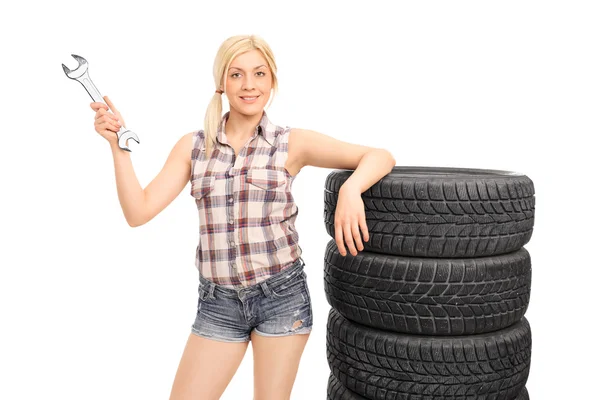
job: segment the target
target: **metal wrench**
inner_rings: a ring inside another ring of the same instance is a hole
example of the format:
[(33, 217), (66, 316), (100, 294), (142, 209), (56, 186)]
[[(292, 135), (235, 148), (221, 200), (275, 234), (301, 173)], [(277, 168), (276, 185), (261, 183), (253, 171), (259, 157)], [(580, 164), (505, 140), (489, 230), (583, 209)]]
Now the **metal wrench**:
[[(106, 104), (103, 99), (100, 93), (91, 80), (88, 73), (88, 63), (86, 59), (80, 56), (73, 54), (70, 55), (77, 60), (79, 64), (77, 68), (72, 71), (63, 64), (62, 65), (64, 71), (67, 77), (81, 83), (94, 101)], [(132, 139), (138, 143), (140, 143), (139, 139), (135, 133), (122, 126), (118, 132), (117, 132), (119, 148), (131, 152), (131, 151), (127, 146), (127, 140)]]

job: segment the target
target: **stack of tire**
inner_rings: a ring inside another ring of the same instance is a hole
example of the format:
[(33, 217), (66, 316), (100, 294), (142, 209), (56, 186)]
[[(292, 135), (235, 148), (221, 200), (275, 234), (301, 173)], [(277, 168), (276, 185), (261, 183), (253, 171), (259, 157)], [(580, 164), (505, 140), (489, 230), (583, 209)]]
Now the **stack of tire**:
[(524, 316), (529, 302), (531, 283), (531, 262), (529, 252), (522, 246), (530, 240), (533, 231), (535, 198), (533, 183), (526, 175), (507, 171), (458, 168), (395, 166), (392, 171), (362, 194), (370, 239), (356, 256), (341, 256), (335, 243), (334, 220), (338, 192), (353, 170), (335, 170), (326, 177), (324, 218), (327, 232), (332, 238), (325, 250), (324, 279), (326, 298), (331, 307), (327, 323), (326, 352), (330, 371), (327, 393), (328, 400), (497, 400), (530, 399), (525, 386), (529, 373), (532, 345), (530, 326)]

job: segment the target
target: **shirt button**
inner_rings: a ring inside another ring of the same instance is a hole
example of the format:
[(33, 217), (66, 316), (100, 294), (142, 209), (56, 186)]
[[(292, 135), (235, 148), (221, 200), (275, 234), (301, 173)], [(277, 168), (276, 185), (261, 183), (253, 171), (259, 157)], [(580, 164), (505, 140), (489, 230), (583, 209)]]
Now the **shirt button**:
[(232, 241), (230, 241), (230, 246), (234, 247), (235, 245), (236, 244)]
[(231, 203), (233, 202), (233, 198), (231, 197), (229, 197), (228, 202)]
[(231, 266), (234, 270), (236, 268), (236, 264), (235, 263), (231, 263)]
[(233, 220), (231, 219), (229, 219), (228, 222), (229, 224), (233, 224)]

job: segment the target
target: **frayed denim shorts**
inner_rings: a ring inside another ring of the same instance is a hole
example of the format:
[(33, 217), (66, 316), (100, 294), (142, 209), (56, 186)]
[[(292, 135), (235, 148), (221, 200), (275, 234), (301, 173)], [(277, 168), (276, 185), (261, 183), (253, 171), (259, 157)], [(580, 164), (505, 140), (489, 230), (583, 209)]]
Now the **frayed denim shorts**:
[(311, 300), (304, 270), (304, 262), (300, 257), (294, 264), (263, 281), (252, 286), (236, 289), (216, 284), (199, 275), (197, 315), (191, 333), (211, 339), (228, 342), (248, 342), (252, 331), (261, 336), (276, 337), (309, 333), (312, 328), (313, 317)]

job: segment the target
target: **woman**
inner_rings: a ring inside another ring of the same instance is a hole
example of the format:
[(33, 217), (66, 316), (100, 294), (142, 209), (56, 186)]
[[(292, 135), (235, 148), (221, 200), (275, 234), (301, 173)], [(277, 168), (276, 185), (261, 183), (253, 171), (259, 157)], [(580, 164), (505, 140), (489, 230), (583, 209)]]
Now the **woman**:
[[(204, 129), (185, 134), (174, 146), (162, 170), (146, 188), (142, 189), (133, 170), (129, 152), (119, 149), (115, 133), (126, 123), (109, 98), (104, 97), (112, 112), (101, 102), (90, 103), (95, 114), (95, 130), (110, 142), (115, 164), (118, 196), (129, 226), (139, 226), (148, 222), (173, 201), (190, 181), (200, 218), (200, 242), (196, 250), (196, 264), (200, 277), (198, 311), (173, 383), (170, 400), (199, 399), (219, 399), (242, 361), (249, 341), (253, 341), (254, 371), (254, 399), (289, 399), (302, 355), (312, 327), (312, 310), (297, 233), (293, 225), (298, 211), (291, 194), (291, 182), (304, 166), (355, 170), (340, 189), (335, 216), (335, 239), (341, 254), (346, 255), (345, 244), (352, 255), (363, 249), (362, 240), (369, 240), (361, 193), (391, 171), (396, 161), (387, 150), (346, 143), (313, 131), (279, 126), (269, 120), (264, 109), (273, 92), (277, 90), (277, 70), (273, 54), (267, 43), (259, 37), (242, 35), (228, 38), (218, 50), (213, 69), (216, 89), (205, 116)], [(222, 93), (228, 97), (230, 111), (222, 116)]]

